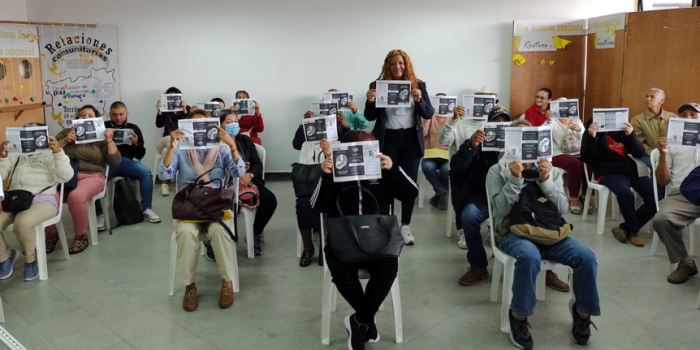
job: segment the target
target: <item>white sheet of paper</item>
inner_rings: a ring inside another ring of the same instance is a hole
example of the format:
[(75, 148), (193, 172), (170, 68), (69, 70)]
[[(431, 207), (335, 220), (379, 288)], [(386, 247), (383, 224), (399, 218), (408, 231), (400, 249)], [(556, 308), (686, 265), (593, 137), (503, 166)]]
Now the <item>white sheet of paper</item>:
[(202, 109), (208, 111), (212, 117), (218, 117), (218, 116), (221, 111), (221, 105), (217, 102), (197, 102), (196, 105), (197, 107)]
[(49, 143), (48, 126), (39, 126), (35, 127), (6, 127), (6, 139), (9, 143), (10, 149), (9, 153), (17, 155), (31, 155), (33, 154), (49, 152), (50, 150), (48, 146)]
[(553, 114), (552, 118), (569, 119), (579, 119), (579, 99), (568, 99), (564, 100), (552, 101), (550, 103), (550, 109)]
[(488, 114), (492, 111), (496, 104), (496, 95), (472, 95), (464, 94), (463, 97), (463, 105), (467, 111), (463, 117), (463, 118), (468, 119), (488, 119)]
[(679, 146), (695, 148), (700, 148), (700, 120), (695, 119), (673, 118), (669, 118), (667, 138), (669, 146)]
[(255, 99), (234, 99), (231, 105), (234, 112), (240, 117), (246, 115), (255, 115)]
[(509, 127), (505, 128), (505, 158), (510, 161), (515, 160), (519, 160), (523, 163), (534, 163), (541, 159), (545, 158), (551, 160), (552, 156), (552, 130), (551, 125), (536, 127)]
[(117, 145), (131, 145), (132, 143), (131, 138), (133, 133), (133, 129), (110, 129), (112, 130), (114, 135), (113, 140)]
[(593, 122), (597, 124), (598, 132), (622, 131), (624, 127), (624, 123), (628, 122), (629, 118), (629, 108), (593, 108)]
[(350, 108), (348, 108), (348, 103), (352, 101), (352, 97), (349, 93), (343, 92), (328, 92), (323, 94), (323, 101), (329, 101), (337, 103), (338, 107), (340, 111), (350, 111)]
[(380, 160), (377, 156), (379, 153), (379, 142), (375, 140), (369, 141), (346, 143), (331, 143), (331, 156), (333, 160), (333, 176), (334, 182), (345, 182), (361, 180), (366, 180), (381, 179), (381, 164)]
[(327, 139), (329, 141), (337, 140), (338, 138), (337, 120), (335, 114), (330, 116), (323, 116), (304, 119), (302, 121), (306, 141), (313, 142), (319, 142), (323, 139)]
[(511, 123), (509, 122), (484, 122), (482, 128), (485, 134), (485, 139), (481, 146), (483, 151), (503, 151), (505, 148), (505, 128), (509, 127)]
[(436, 116), (447, 117), (452, 117), (457, 104), (457, 96), (435, 96), (431, 98), (431, 102), (434, 108)]
[(316, 102), (311, 102), (311, 110), (314, 114), (314, 116), (336, 116), (338, 111), (338, 107), (337, 102), (327, 101), (320, 101)]
[(195, 119), (183, 119), (178, 121), (178, 129), (184, 132), (186, 134), (180, 138), (179, 147), (182, 149), (206, 149), (217, 148), (221, 146), (221, 142), (218, 136), (219, 131), (217, 128), (220, 124), (219, 118), (197, 118)]
[(105, 140), (105, 126), (103, 118), (90, 118), (88, 119), (76, 119), (72, 120), (72, 126), (75, 127), (76, 144), (92, 143)]
[(375, 108), (382, 108), (409, 107), (411, 106), (411, 82), (402, 80), (398, 81), (390, 80), (376, 80), (376, 91)]
[(182, 94), (161, 94), (161, 112), (172, 112), (183, 111), (182, 102)]

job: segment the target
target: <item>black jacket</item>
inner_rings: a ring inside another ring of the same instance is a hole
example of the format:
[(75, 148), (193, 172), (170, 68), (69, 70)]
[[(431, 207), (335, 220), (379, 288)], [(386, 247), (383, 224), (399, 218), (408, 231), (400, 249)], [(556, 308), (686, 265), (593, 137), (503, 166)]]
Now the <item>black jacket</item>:
[[(431, 103), (429, 94), (426, 89), (426, 84), (420, 80), (418, 86), (422, 94), (421, 102), (415, 105), (415, 109), (413, 115), (415, 121), (416, 135), (416, 139), (419, 144), (421, 152), (420, 157), (424, 155), (425, 142), (422, 125), (420, 118), (427, 119), (431, 119), (434, 113), (434, 109)], [(384, 150), (385, 122), (384, 120), (387, 116), (385, 108), (376, 108), (375, 103), (371, 103), (368, 99), (365, 104), (365, 108), (364, 112), (365, 116), (368, 121), (377, 121), (374, 125), (372, 133), (379, 142), (380, 150)], [(376, 89), (376, 82), (370, 83), (370, 89)]]
[(131, 129), (137, 134), (138, 138), (138, 144), (136, 145), (128, 144), (130, 145), (118, 145), (117, 147), (122, 157), (130, 159), (136, 159), (141, 160), (145, 156), (146, 150), (144, 146), (144, 142), (143, 135), (139, 127), (135, 124), (127, 122), (120, 126), (115, 125), (111, 120), (105, 122), (105, 128), (116, 129)]
[(248, 165), (247, 173), (251, 173), (253, 176), (253, 182), (259, 186), (264, 186), (263, 173), (263, 163), (252, 140), (249, 136), (240, 133), (235, 136), (238, 151), (243, 160)]
[(499, 152), (493, 151), (483, 151), (481, 147), (473, 147), (471, 139), (467, 139), (460, 147), (450, 160), (450, 181), (452, 202), (456, 213), (460, 215), (465, 207), (471, 203), (483, 210), (488, 210), (488, 205), (486, 191), (486, 175), (491, 167), (499, 162)]
[[(634, 176), (638, 176), (637, 164), (629, 155), (636, 158), (640, 158), (646, 155), (644, 147), (633, 131), (630, 135), (626, 135), (623, 131), (609, 132), (608, 133), (598, 132), (594, 139), (587, 131), (583, 133), (581, 152), (581, 158), (583, 162), (593, 166), (595, 176), (600, 177), (610, 174), (624, 174)], [(625, 157), (614, 151), (609, 148), (609, 142), (605, 134), (609, 134), (615, 141), (622, 143), (625, 147)], [(591, 127), (592, 119), (586, 124), (586, 128)]]
[[(377, 203), (366, 193), (363, 193), (360, 204), (360, 189), (348, 189), (341, 194), (340, 205), (344, 215), (358, 215), (361, 206), (363, 214), (377, 214), (377, 204), (379, 205), (379, 213), (386, 215), (390, 214), (390, 206), (395, 199), (403, 202), (415, 199), (419, 193), (416, 185), (403, 171), (398, 165), (394, 164), (390, 170), (382, 170), (382, 178), (375, 181), (364, 180), (359, 181), (360, 186), (370, 191), (376, 199)], [(336, 203), (340, 191), (347, 187), (358, 187), (358, 182), (350, 182), (334, 183), (332, 174), (324, 173), (311, 199), (311, 207), (318, 212), (327, 213), (329, 218), (340, 216)]]

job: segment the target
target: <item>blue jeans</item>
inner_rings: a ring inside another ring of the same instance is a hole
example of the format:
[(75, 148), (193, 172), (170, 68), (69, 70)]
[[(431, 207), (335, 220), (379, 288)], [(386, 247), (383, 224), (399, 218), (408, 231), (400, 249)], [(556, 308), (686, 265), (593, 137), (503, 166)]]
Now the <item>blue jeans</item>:
[(600, 316), (599, 297), (597, 287), (597, 263), (595, 254), (585, 245), (569, 237), (551, 246), (539, 245), (509, 232), (503, 238), (499, 247), (516, 259), (512, 287), (513, 297), (511, 303), (511, 309), (521, 316), (531, 316), (534, 312), (536, 301), (536, 295), (535, 291), (536, 279), (540, 271), (542, 259), (566, 265), (573, 269), (573, 291), (577, 306), (579, 310), (594, 316)]
[(445, 159), (432, 159), (424, 158), (421, 164), (423, 173), (430, 184), (431, 184), (436, 195), (443, 195), (449, 190), (449, 161)]
[[(628, 233), (638, 233), (643, 226), (657, 213), (653, 192), (652, 181), (648, 176), (637, 177), (620, 174), (610, 174), (602, 177), (601, 184), (607, 187), (616, 195), (621, 213), (625, 221), (619, 227)], [(633, 188), (640, 195), (644, 202), (642, 206), (635, 210), (635, 199), (630, 187)]]
[[(122, 157), (122, 159), (118, 167), (110, 166), (110, 171), (108, 175), (108, 180), (117, 177), (122, 177), (139, 180), (140, 190), (142, 211), (152, 208), (153, 179), (150, 169), (137, 160), (134, 160)], [(97, 215), (102, 215), (102, 209), (99, 200), (96, 204), (96, 211)]]
[(479, 209), (476, 205), (469, 203), (463, 210), (461, 214), (461, 221), (463, 226), (466, 244), (468, 248), (467, 257), (468, 261), (471, 266), (487, 268), (488, 264), (487, 255), (483, 245), (480, 229), (481, 223), (488, 218), (488, 211)]

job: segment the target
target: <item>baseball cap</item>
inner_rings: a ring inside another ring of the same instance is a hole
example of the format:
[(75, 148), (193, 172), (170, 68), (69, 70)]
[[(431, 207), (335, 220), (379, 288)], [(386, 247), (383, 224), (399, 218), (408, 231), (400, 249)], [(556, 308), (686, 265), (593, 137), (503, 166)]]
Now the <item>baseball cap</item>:
[(504, 108), (500, 106), (495, 106), (489, 114), (488, 117), (488, 121), (490, 121), (495, 118), (498, 117), (504, 117), (510, 120), (511, 118), (508, 111)]
[(685, 103), (678, 108), (678, 113), (680, 114), (683, 110), (687, 109), (691, 109), (695, 111), (696, 112), (700, 113), (700, 105), (696, 103)]

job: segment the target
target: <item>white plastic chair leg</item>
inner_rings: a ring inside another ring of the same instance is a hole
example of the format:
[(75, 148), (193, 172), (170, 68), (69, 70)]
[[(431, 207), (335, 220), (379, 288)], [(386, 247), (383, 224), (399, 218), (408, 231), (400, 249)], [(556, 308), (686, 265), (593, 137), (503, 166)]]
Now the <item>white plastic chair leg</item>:
[(254, 258), (254, 236), (253, 231), (254, 215), (255, 213), (248, 209), (244, 208), (240, 210), (244, 217), (247, 245), (248, 258)]
[(510, 329), (508, 315), (510, 309), (510, 305), (512, 297), (512, 287), (513, 281), (515, 264), (514, 259), (510, 260), (504, 267), (503, 289), (502, 294), (501, 317), (501, 331), (505, 333), (509, 333)]
[(696, 309), (700, 309), (700, 293), (699, 291), (698, 298), (698, 299), (696, 303)]
[(398, 276), (397, 276), (392, 287), (391, 292), (392, 300), (394, 315), (395, 327), (396, 339), (396, 343), (398, 344), (402, 343), (403, 339), (402, 316), (402, 311), (400, 291)]
[[(92, 245), (98, 245), (98, 233), (97, 226), (96, 211), (95, 204), (96, 200), (91, 200), (88, 206), (88, 228), (89, 232), (88, 237), (89, 243)], [(104, 205), (103, 208), (104, 210)]]
[(657, 233), (655, 231), (653, 234), (651, 249), (650, 252), (650, 256), (654, 256), (658, 255), (659, 245), (660, 239)]
[(157, 153), (156, 153), (154, 157), (154, 165), (152, 170), (153, 178), (153, 182), (155, 188), (156, 177), (157, 178), (158, 176), (158, 166), (160, 163), (162, 159), (162, 155)]
[[(237, 258), (237, 254), (236, 243), (234, 242), (233, 241), (230, 247), (231, 251), (232, 260), (233, 278), (232, 276), (233, 292), (236, 293), (240, 290), (239, 271)], [(202, 243), (202, 247), (204, 247), (203, 245)]]
[(584, 222), (586, 221), (588, 214), (588, 209), (590, 206), (593, 192), (593, 188), (589, 186), (586, 191), (585, 196), (584, 205), (583, 216), (582, 218)]
[(448, 198), (447, 217), (447, 221), (446, 219), (447, 224), (446, 231), (446, 236), (451, 238), (452, 234), (452, 226), (454, 218), (454, 211), (452, 205), (451, 197), (448, 191)]
[(321, 342), (325, 345), (329, 345), (330, 337), (330, 323), (331, 313), (332, 295), (334, 291), (334, 287), (331, 278), (330, 271), (324, 267), (323, 291), (322, 292), (322, 309), (321, 332)]
[(690, 256), (696, 256), (696, 246), (697, 248), (696, 241), (696, 237), (694, 228), (694, 224), (691, 224), (689, 228), (689, 236), (690, 234), (689, 240), (690, 244), (690, 248), (689, 252)]
[(536, 288), (535, 286), (536, 294), (536, 300), (541, 301), (545, 301), (546, 278), (546, 270), (542, 269), (541, 269), (536, 279)]
[[(303, 244), (300, 231), (301, 230), (297, 229), (297, 243), (296, 254), (297, 258), (300, 258), (302, 253), (303, 248)], [(322, 246), (321, 249), (323, 248)]]
[(612, 206), (611, 211), (613, 221), (618, 219), (618, 215), (619, 207), (617, 202), (617, 198), (615, 194), (611, 192), (610, 191), (611, 203)]
[(427, 182), (425, 177), (421, 169), (419, 169), (418, 179), (419, 185), (418, 203), (418, 207), (422, 209), (424, 206), (425, 189), (427, 185)]
[(490, 297), (490, 301), (494, 303), (498, 301), (498, 288), (500, 285), (500, 279), (503, 272), (503, 264), (499, 259), (494, 259), (494, 266), (492, 276), (491, 293)]
[(610, 193), (607, 188), (603, 188), (598, 191), (598, 208), (597, 231), (598, 234), (604, 234), (605, 226), (605, 219), (607, 210), (608, 198)]
[(170, 259), (169, 257), (170, 268), (169, 295), (173, 297), (177, 282), (176, 274), (177, 276), (177, 244), (175, 234), (173, 231), (170, 244)]
[[(104, 197), (99, 199), (101, 205), (103, 209), (103, 214), (105, 222), (105, 227), (107, 231), (110, 231), (112, 226), (111, 225), (111, 221), (109, 213), (110, 213), (111, 203), (106, 200)], [(94, 241), (97, 242), (97, 239)], [(94, 231), (97, 232), (97, 230)]]
[[(44, 280), (48, 279), (47, 264), (47, 258), (45, 242), (45, 238), (44, 229), (43, 225), (40, 225), (35, 228), (36, 244), (36, 260), (38, 265), (39, 271), (39, 276), (40, 280)], [(66, 247), (62, 245), (62, 249), (67, 251)]]
[[(55, 224), (58, 234), (58, 235), (61, 245), (64, 257), (66, 261), (70, 260), (69, 248), (68, 247), (66, 234), (64, 228), (62, 224), (63, 223), (59, 221), (59, 222)], [(43, 234), (43, 230), (42, 228), (42, 232)]]

